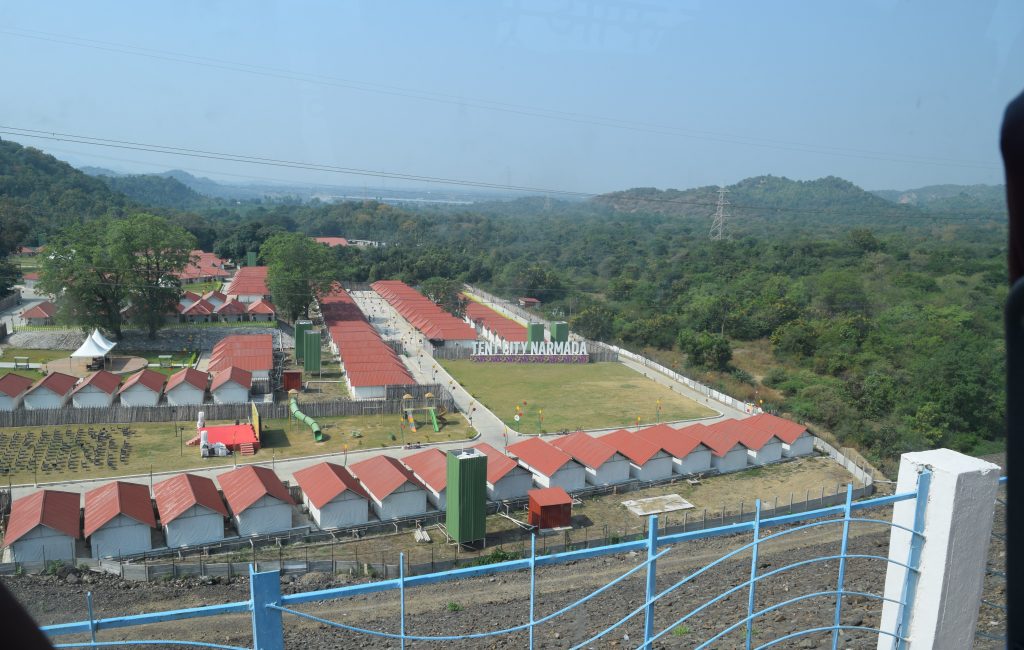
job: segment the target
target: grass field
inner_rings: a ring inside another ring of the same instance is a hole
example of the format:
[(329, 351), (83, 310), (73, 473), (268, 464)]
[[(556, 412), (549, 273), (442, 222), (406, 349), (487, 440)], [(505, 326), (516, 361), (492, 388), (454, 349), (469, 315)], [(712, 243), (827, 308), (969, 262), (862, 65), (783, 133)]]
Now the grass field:
[[(715, 415), (714, 411), (667, 388), (618, 363), (564, 364), (522, 364), (480, 363), (467, 360), (444, 360), (442, 364), (462, 386), (512, 428), (523, 433), (536, 433), (542, 429), (548, 432), (630, 425), (635, 426), (639, 416), (641, 424), (698, 418)], [(519, 422), (514, 419), (517, 404), (525, 410)]]
[(26, 348), (4, 347), (0, 350), (0, 360), (5, 361), (13, 362), (15, 357), (27, 356), (30, 363), (46, 363), (58, 359), (67, 359), (72, 352), (69, 350), (30, 349)]
[[(404, 441), (409, 444), (464, 439), (472, 436), (471, 429), (461, 415), (447, 415), (449, 424), (435, 434), (429, 423), (418, 421), (417, 433), (406, 430), (403, 436), (398, 415), (383, 416), (337, 417), (317, 418), (324, 434), (322, 443), (315, 442), (307, 426), (288, 420), (265, 420), (262, 438), (263, 448), (253, 457), (245, 457), (245, 463), (252, 460), (267, 461), (272, 457), (283, 458), (342, 452), (346, 444), (349, 451), (358, 451), (400, 444)], [(198, 448), (182, 445), (195, 435), (194, 422), (178, 422), (184, 429), (183, 439), (179, 439), (174, 430), (174, 423), (137, 423), (130, 425), (134, 433), (129, 439), (133, 449), (126, 463), (118, 463), (115, 471), (104, 465), (82, 469), (45, 472), (39, 469), (35, 474), (39, 482), (106, 477), (183, 469), (200, 469), (220, 466), (229, 467), (235, 463), (231, 457), (200, 459)], [(0, 480), (15, 483), (31, 483), (35, 480), (33, 471), (31, 467), (12, 472), (9, 476), (0, 476)], [(25, 432), (34, 429), (39, 433), (39, 427), (0, 428), (0, 432), (9, 437), (16, 431)], [(115, 429), (126, 425), (91, 425), (97, 430), (104, 426)], [(79, 425), (63, 427), (44, 427), (44, 429), (77, 429)], [(118, 432), (114, 438), (119, 446), (122, 439)], [(212, 425), (230, 422), (208, 422)]]

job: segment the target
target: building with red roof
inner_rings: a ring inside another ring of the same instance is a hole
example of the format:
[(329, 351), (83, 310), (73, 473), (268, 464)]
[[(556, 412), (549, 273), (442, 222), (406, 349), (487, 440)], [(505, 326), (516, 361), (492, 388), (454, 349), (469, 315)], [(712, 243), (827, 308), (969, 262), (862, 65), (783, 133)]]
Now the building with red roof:
[(43, 301), (21, 312), (21, 317), (25, 324), (32, 326), (40, 326), (53, 325), (57, 310), (55, 305), (49, 301)]
[(427, 511), (427, 491), (411, 471), (396, 459), (388, 456), (380, 455), (356, 463), (350, 467), (352, 474), (359, 480), (371, 501), (371, 506), (379, 519), (383, 521), (423, 514)]
[(527, 331), (525, 326), (501, 314), (485, 305), (472, 300), (466, 297), (465, 321), (474, 326), (480, 336), (489, 342), (499, 344), (503, 342), (527, 342)]
[(551, 439), (551, 444), (569, 455), (576, 461), (585, 467), (586, 481), (589, 485), (602, 486), (625, 482), (630, 479), (630, 468), (628, 459), (616, 451), (616, 449), (581, 431)]
[(93, 558), (130, 555), (151, 550), (152, 529), (156, 528), (156, 520), (148, 486), (120, 481), (114, 481), (85, 493), (84, 524), (84, 537), (89, 538)]
[(80, 408), (110, 407), (117, 396), (121, 378), (115, 374), (104, 370), (100, 370), (82, 379), (71, 392), (73, 407)]
[(228, 322), (239, 322), (247, 319), (247, 304), (230, 298), (215, 308), (215, 313), (219, 321)]
[(627, 459), (630, 467), (630, 478), (644, 482), (660, 480), (670, 478), (673, 473), (673, 458), (658, 445), (624, 429), (620, 429), (597, 438), (597, 440), (613, 448)]
[(680, 429), (676, 429), (666, 424), (661, 424), (641, 429), (634, 434), (658, 446), (673, 459), (673, 469), (676, 474), (687, 475), (710, 471), (711, 465), (711, 450), (701, 442), (700, 435), (703, 431), (705, 425), (698, 423)]
[(213, 281), (225, 279), (229, 274), (224, 268), (226, 262), (213, 253), (193, 249), (190, 254), (190, 260), (183, 270), (176, 274), (183, 284)]
[(228, 298), (223, 292), (212, 290), (203, 294), (202, 299), (207, 301), (213, 306), (215, 310), (227, 302)]
[(23, 395), (23, 405), (26, 410), (56, 409), (64, 407), (70, 399), (71, 393), (78, 381), (78, 377), (57, 372), (53, 372), (37, 382)]
[(173, 406), (202, 404), (205, 400), (206, 389), (210, 378), (207, 373), (191, 368), (185, 368), (169, 376), (164, 392), (167, 398), (167, 403)]
[(240, 537), (289, 530), (292, 526), (292, 507), (294, 503), (287, 488), (270, 468), (249, 465), (218, 475), (217, 479), (230, 509)]
[(324, 462), (297, 471), (292, 475), (303, 493), (303, 500), (312, 518), (321, 529), (346, 528), (365, 524), (369, 517), (369, 496), (354, 476), (345, 467), (332, 463)]
[(780, 461), (782, 457), (782, 440), (771, 428), (755, 427), (748, 418), (741, 420), (726, 420), (739, 441), (747, 448), (748, 460), (752, 465), (764, 465)]
[(268, 334), (230, 335), (220, 340), (212, 349), (208, 369), (212, 374), (231, 367), (244, 369), (251, 373), (254, 385), (266, 385), (269, 381), (270, 373), (274, 366), (274, 359), (273, 336)]
[(8, 549), (8, 562), (47, 562), (57, 560), (73, 563), (76, 556), (75, 540), (81, 537), (80, 530), (81, 515), (80, 506), (80, 494), (53, 490), (41, 490), (13, 501), (4, 537), (4, 544)]
[(531, 473), (520, 466), (517, 462), (487, 443), (479, 443), (473, 447), (487, 456), (487, 493), (490, 500), (497, 501), (517, 499), (526, 497), (533, 484), (533, 477)]
[(712, 455), (711, 461), (712, 467), (722, 473), (726, 473), (745, 469), (748, 464), (748, 447), (740, 440), (745, 429), (736, 425), (737, 420), (727, 419), (705, 426), (701, 435), (701, 441), (711, 449)]
[(271, 296), (267, 283), (268, 266), (250, 266), (239, 269), (228, 285), (224, 292), (229, 298), (233, 298), (245, 303), (249, 303), (264, 299), (269, 300)]
[(541, 487), (559, 486), (568, 491), (581, 490), (586, 484), (586, 471), (582, 465), (572, 459), (569, 455), (547, 442), (538, 438), (530, 438), (506, 447), (506, 453), (516, 460), (520, 465), (533, 474), (534, 483)]
[(128, 377), (119, 389), (119, 398), (122, 406), (157, 406), (163, 393), (163, 387), (167, 377), (161, 373), (146, 368)]
[(446, 454), (441, 450), (434, 448), (430, 448), (423, 451), (405, 457), (400, 460), (414, 475), (427, 490), (427, 498), (430, 503), (439, 510), (444, 510), (446, 506), (447, 464)]
[(276, 319), (276, 309), (270, 301), (265, 299), (261, 299), (248, 303), (246, 311), (248, 317), (250, 321), (260, 321), (269, 322)]
[(372, 283), (371, 287), (383, 298), (406, 320), (417, 329), (436, 346), (458, 347), (471, 348), (477, 337), (475, 329), (460, 319), (445, 311), (431, 300), (403, 282), (395, 280), (383, 280)]
[(153, 485), (153, 493), (160, 519), (160, 524), (164, 528), (167, 546), (172, 548), (214, 542), (224, 538), (224, 523), (228, 513), (223, 501), (212, 479), (192, 474), (184, 473)]
[(23, 397), (33, 384), (32, 380), (12, 372), (10, 372), (0, 377), (0, 411), (10, 411), (19, 407), (22, 403)]
[(350, 245), (347, 239), (343, 237), (322, 236), (320, 237), (314, 237), (314, 240), (329, 247), (339, 247), (337, 246), (346, 247)]
[(804, 456), (812, 454), (814, 450), (813, 443), (813, 436), (808, 432), (806, 427), (790, 420), (766, 413), (762, 413), (747, 419), (747, 424), (757, 430), (764, 430), (769, 431), (782, 440), (782, 456), (786, 458)]
[(252, 374), (244, 369), (231, 366), (217, 372), (213, 375), (210, 387), (210, 391), (215, 404), (248, 403), (252, 382)]

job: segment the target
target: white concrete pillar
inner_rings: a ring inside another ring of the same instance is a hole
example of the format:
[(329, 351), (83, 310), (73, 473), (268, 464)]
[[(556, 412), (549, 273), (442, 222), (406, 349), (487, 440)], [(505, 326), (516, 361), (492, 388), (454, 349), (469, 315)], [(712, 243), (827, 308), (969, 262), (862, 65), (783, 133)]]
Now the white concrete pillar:
[[(907, 621), (906, 629), (899, 630), (900, 636), (907, 637), (910, 650), (959, 650), (972, 647), (984, 577), (999, 474), (999, 466), (946, 449), (930, 450), (902, 455), (897, 484), (897, 493), (915, 492), (922, 470), (932, 471), (924, 514), (924, 540), (920, 547), (919, 572), (908, 616), (902, 616), (902, 608), (894, 602), (884, 602), (880, 629), (896, 633), (903, 619)], [(906, 564), (911, 553), (911, 533), (897, 528), (891, 528), (889, 559)], [(887, 569), (884, 596), (894, 600), (903, 600), (907, 569), (890, 563)], [(893, 523), (913, 529), (917, 510), (916, 499), (894, 503)], [(894, 637), (879, 635), (877, 650), (888, 650), (898, 646)]]

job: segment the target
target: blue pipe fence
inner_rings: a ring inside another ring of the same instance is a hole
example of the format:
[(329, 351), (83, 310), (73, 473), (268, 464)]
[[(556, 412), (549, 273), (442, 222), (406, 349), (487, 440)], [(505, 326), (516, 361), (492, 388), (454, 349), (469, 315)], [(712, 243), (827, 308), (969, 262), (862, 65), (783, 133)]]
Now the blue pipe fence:
[[(656, 516), (650, 516), (647, 539), (538, 556), (534, 536), (529, 557), (499, 563), (407, 577), (401, 561), (399, 578), (328, 589), (281, 595), (278, 571), (257, 572), (250, 567), (250, 599), (216, 605), (94, 620), (89, 596), (90, 619), (42, 627), (43, 632), (51, 637), (89, 633), (90, 640), (60, 644), (55, 647), (101, 647), (131, 645), (182, 645), (239, 650), (239, 646), (176, 640), (96, 641), (97, 632), (171, 621), (249, 613), (252, 623), (252, 647), (261, 650), (284, 649), (284, 616), (307, 620), (354, 634), (387, 639), (403, 649), (408, 641), (439, 643), (489, 638), (524, 632), (528, 633), (528, 647), (533, 648), (536, 628), (556, 620), (640, 572), (646, 571), (645, 601), (613, 623), (573, 646), (574, 650), (590, 646), (614, 633), (636, 617), (643, 618), (643, 637), (635, 647), (647, 649), (688, 620), (729, 597), (746, 591), (746, 617), (726, 624), (696, 648), (709, 648), (733, 632), (743, 630), (745, 649), (763, 649), (811, 634), (831, 634), (831, 648), (838, 648), (842, 632), (857, 632), (892, 638), (894, 648), (906, 647), (903, 635), (914, 603), (930, 473), (927, 469), (918, 476), (917, 490), (854, 502), (852, 486), (848, 486), (844, 504), (805, 512), (762, 518), (759, 500), (756, 504), (753, 520), (690, 532), (660, 535)], [(529, 619), (516, 626), (468, 634), (433, 636), (410, 633), (407, 627), (406, 594), (410, 588), (517, 571), (530, 572)], [(646, 552), (646, 558), (608, 583), (545, 617), (536, 617), (536, 576), (538, 568), (628, 552)], [(398, 592), (400, 607), (398, 633), (372, 630), (331, 620), (293, 608), (302, 604), (342, 599), (382, 592)], [(749, 579), (710, 598), (659, 630), (654, 622), (657, 605), (710, 570), (749, 551), (751, 555)], [(752, 534), (752, 540), (658, 591), (657, 587), (657, 562), (678, 543), (744, 533)], [(804, 559), (759, 574), (758, 549), (763, 544), (807, 529), (834, 526), (840, 527), (840, 553)], [(834, 588), (798, 596), (756, 610), (755, 595), (760, 582), (798, 568), (838, 561), (839, 569)], [(754, 623), (766, 615), (821, 596), (835, 599), (832, 625), (800, 630), (754, 645)], [(846, 568), (849, 559), (877, 561), (907, 568), (901, 599), (896, 602), (880, 594), (846, 589)], [(850, 526), (856, 522), (908, 530), (912, 539), (905, 563), (879, 555), (849, 552)], [(842, 623), (844, 598), (851, 597), (898, 603), (902, 613), (895, 631)], [(855, 513), (908, 500), (916, 500), (913, 529)], [(786, 528), (766, 535), (761, 532), (778, 526)]]

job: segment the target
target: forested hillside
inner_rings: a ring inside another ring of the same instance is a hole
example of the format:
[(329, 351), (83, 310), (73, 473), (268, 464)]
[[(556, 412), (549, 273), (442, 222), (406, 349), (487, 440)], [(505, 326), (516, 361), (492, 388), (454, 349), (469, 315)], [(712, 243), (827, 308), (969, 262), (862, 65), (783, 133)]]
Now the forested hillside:
[(112, 189), (141, 204), (185, 210), (203, 209), (215, 205), (214, 201), (201, 195), (174, 178), (156, 175), (131, 175), (105, 176), (98, 177)]
[[(729, 186), (730, 216), (727, 241), (709, 241), (708, 233), (718, 189), (669, 190), (637, 189), (605, 195), (591, 201), (562, 201), (533, 196), (514, 201), (410, 210), (371, 201), (330, 204), (219, 206), (194, 210), (156, 210), (195, 236), (199, 246), (235, 260), (262, 247), (275, 234), (293, 232), (385, 241), (380, 249), (332, 248), (323, 260), (333, 278), (360, 282), (394, 277), (415, 284), (450, 279), (474, 283), (510, 297), (529, 295), (541, 299), (547, 316), (567, 319), (580, 334), (644, 350), (741, 396), (822, 425), (878, 461), (892, 460), (903, 451), (943, 445), (969, 451), (989, 450), (1003, 434), (1003, 358), (1001, 312), (1005, 294), (1005, 211), (956, 209), (955, 201), (940, 213), (910, 204), (898, 205), (834, 176), (805, 182), (764, 175)], [(135, 211), (138, 206), (109, 188), (36, 151), (3, 142), (2, 213), (19, 243), (36, 243), (65, 221)], [(928, 200), (954, 201), (962, 193)]]

